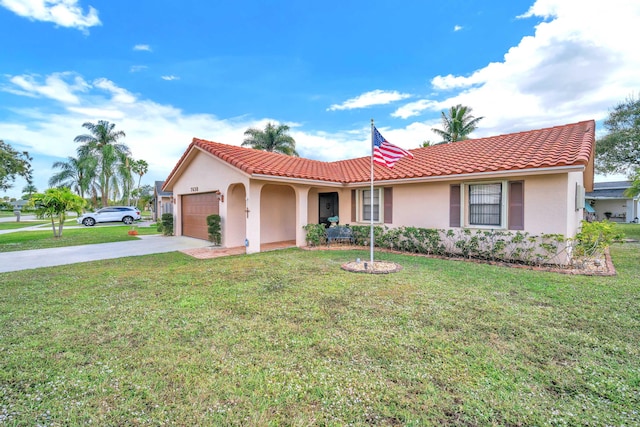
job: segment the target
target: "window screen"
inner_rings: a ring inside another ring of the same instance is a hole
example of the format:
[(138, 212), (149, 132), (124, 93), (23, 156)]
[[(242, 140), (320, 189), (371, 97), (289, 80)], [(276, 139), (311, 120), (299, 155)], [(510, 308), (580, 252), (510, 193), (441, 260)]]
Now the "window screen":
[(479, 184), (469, 185), (469, 224), (474, 225), (497, 226), (501, 226), (501, 214), (502, 186), (499, 182), (495, 184)]

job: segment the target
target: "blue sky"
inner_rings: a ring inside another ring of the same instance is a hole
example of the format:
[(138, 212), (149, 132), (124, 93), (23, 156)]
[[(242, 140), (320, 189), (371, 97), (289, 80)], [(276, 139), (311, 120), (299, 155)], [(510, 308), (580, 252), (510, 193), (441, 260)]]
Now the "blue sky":
[[(152, 167), (142, 183), (165, 179), (193, 137), (240, 145), (247, 127), (262, 127), (270, 120), (289, 124), (301, 156), (322, 160), (336, 160), (369, 155), (370, 118), (389, 141), (404, 148), (416, 148), (425, 140), (438, 141), (431, 128), (440, 126), (440, 112), (458, 103), (472, 107), (475, 116), (485, 116), (473, 136), (480, 137), (595, 119), (599, 124), (612, 106), (639, 91), (640, 48), (640, 3), (636, 0), (515, 0), (507, 2), (467, 1), (330, 1), (316, 4), (284, 0), (217, 2), (192, 1), (0, 0), (0, 139), (34, 156), (35, 186), (44, 191), (55, 161), (77, 155), (74, 137), (85, 132), (82, 123), (108, 119), (127, 134), (124, 142), (130, 147), (134, 158), (146, 160)], [(19, 179), (6, 194), (18, 198), (25, 181)]]

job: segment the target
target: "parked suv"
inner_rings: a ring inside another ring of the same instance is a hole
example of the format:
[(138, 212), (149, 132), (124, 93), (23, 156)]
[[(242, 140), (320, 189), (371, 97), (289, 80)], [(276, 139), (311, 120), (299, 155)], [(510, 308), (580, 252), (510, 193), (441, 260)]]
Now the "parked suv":
[(77, 220), (77, 222), (86, 226), (92, 226), (97, 223), (108, 222), (122, 222), (127, 225), (131, 224), (136, 220), (141, 220), (141, 213), (137, 208), (125, 206), (110, 206), (98, 210), (92, 213), (87, 213), (81, 216)]

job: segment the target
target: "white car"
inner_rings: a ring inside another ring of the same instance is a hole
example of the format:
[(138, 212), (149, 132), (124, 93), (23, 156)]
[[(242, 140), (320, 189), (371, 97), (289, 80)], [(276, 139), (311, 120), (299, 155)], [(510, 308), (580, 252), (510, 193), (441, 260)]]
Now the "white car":
[(141, 219), (141, 213), (137, 208), (125, 206), (110, 206), (98, 210), (98, 211), (91, 213), (87, 213), (81, 216), (77, 220), (77, 222), (86, 226), (92, 226), (97, 223), (110, 222), (122, 222), (127, 225), (131, 224), (135, 221)]

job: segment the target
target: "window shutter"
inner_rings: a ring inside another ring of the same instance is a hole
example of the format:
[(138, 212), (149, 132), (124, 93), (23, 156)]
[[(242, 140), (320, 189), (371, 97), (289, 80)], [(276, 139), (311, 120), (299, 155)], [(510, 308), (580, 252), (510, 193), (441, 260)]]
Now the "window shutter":
[(356, 190), (351, 190), (351, 222), (354, 223), (356, 222)]
[(393, 187), (384, 187), (384, 223), (388, 224), (393, 222)]
[(513, 230), (524, 230), (524, 181), (513, 181), (508, 183), (509, 187), (508, 218), (508, 229)]
[(461, 205), (461, 188), (459, 184), (450, 186), (450, 227), (460, 227), (461, 225), (460, 211)]

